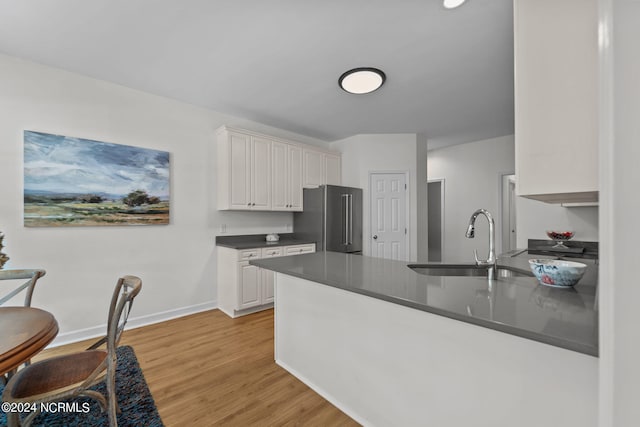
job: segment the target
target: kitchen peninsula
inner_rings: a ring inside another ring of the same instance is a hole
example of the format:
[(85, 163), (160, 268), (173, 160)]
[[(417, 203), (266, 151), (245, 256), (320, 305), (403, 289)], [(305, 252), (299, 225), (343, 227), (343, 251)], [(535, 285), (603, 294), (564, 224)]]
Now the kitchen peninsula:
[[(318, 253), (251, 262), (256, 265), (276, 272), (275, 357), (278, 363), (363, 425), (470, 425), (502, 426), (517, 418), (520, 426), (560, 425), (569, 426), (596, 426), (597, 420), (597, 312), (595, 306), (595, 265), (591, 262), (587, 274), (574, 289), (556, 289), (538, 285), (534, 277), (502, 277), (490, 282), (484, 277), (449, 277), (421, 275), (410, 269), (404, 262), (331, 252)], [(526, 260), (517, 257), (498, 261), (514, 268), (526, 269)]]

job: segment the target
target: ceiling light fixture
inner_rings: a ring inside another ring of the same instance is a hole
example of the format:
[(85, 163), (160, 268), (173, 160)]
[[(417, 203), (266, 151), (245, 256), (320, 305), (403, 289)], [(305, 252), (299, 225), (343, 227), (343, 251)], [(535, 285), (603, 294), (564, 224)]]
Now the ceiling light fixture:
[(443, 2), (443, 6), (448, 9), (452, 9), (460, 6), (467, 0), (444, 0)]
[(384, 72), (376, 68), (368, 67), (361, 67), (352, 69), (342, 74), (339, 79), (339, 86), (347, 92), (354, 94), (364, 94), (373, 92), (382, 86), (386, 79), (386, 76)]

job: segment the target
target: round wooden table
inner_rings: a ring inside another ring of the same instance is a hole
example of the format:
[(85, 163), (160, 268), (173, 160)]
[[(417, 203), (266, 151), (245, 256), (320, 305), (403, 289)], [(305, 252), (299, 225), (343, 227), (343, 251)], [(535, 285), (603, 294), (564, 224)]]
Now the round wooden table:
[(16, 368), (42, 350), (54, 339), (58, 332), (58, 325), (53, 315), (46, 311), (31, 307), (0, 307), (0, 376)]

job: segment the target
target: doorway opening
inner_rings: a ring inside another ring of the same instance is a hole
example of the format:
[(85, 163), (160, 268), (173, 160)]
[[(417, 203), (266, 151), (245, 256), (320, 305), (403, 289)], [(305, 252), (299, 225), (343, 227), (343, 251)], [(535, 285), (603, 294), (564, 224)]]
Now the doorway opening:
[(516, 219), (516, 195), (515, 190), (516, 182), (516, 178), (514, 174), (504, 174), (501, 178), (501, 235), (502, 253), (508, 252), (517, 248)]
[(427, 181), (427, 188), (428, 244), (428, 262), (441, 262), (443, 258), (444, 246), (444, 241), (443, 237), (444, 229), (444, 210), (445, 206), (444, 199), (444, 179), (435, 179)]

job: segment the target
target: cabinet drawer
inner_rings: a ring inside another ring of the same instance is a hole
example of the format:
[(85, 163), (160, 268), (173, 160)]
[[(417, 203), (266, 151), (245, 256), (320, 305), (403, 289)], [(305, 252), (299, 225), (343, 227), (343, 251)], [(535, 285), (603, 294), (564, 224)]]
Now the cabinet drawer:
[(252, 249), (240, 250), (238, 252), (238, 260), (248, 260), (259, 259), (261, 253), (259, 248), (254, 248), (256, 249)]
[(281, 247), (271, 247), (269, 248), (263, 248), (261, 254), (262, 258), (275, 257), (282, 256), (283, 254), (283, 248)]
[(289, 246), (285, 247), (285, 255), (295, 255), (315, 252), (315, 244), (304, 244), (306, 245), (301, 245)]

